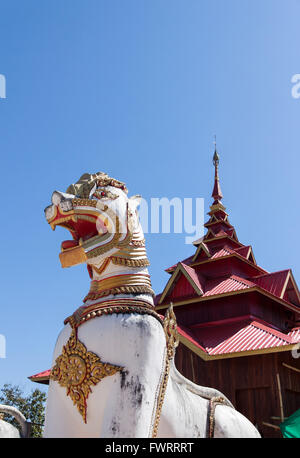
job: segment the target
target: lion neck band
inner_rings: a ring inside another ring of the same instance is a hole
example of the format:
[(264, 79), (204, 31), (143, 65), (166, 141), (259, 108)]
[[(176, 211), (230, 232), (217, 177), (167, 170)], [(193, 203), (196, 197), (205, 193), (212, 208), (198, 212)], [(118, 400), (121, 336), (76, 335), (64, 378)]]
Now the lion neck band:
[(120, 266), (116, 266), (112, 264), (109, 273), (105, 275), (99, 276), (97, 280), (92, 280), (89, 293), (87, 295), (84, 299), (84, 302), (89, 304), (92, 301), (102, 300), (102, 298), (106, 300), (108, 296), (125, 295), (131, 295), (135, 296), (140, 295), (148, 295), (151, 300), (154, 295), (151, 285), (150, 277), (146, 268), (129, 269), (126, 267)]

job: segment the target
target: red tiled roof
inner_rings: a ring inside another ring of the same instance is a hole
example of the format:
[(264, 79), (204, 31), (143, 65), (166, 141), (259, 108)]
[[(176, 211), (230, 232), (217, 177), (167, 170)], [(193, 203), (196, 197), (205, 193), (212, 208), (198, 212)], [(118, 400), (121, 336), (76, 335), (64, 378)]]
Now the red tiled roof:
[(203, 352), (207, 353), (205, 347), (200, 344), (197, 338), (190, 329), (187, 328), (177, 323), (177, 330), (179, 334), (179, 335), (184, 337), (198, 348), (200, 348)]
[[(165, 287), (158, 300), (155, 300), (155, 302), (158, 306), (158, 302), (162, 302), (167, 295), (171, 294), (171, 298), (175, 290), (176, 292), (175, 297), (181, 297), (181, 295), (188, 296), (195, 295), (193, 294), (203, 295), (203, 292), (205, 281), (203, 277), (200, 273), (197, 273), (195, 269), (181, 262), (179, 262), (176, 267), (176, 270), (173, 272), (171, 277)], [(175, 279), (180, 275), (178, 283), (174, 283)], [(188, 286), (188, 292), (186, 287)]]
[(39, 378), (47, 376), (49, 376), (51, 371), (50, 369), (45, 371), (44, 371), (31, 376), (31, 378)]
[(235, 252), (234, 251), (228, 247), (224, 247), (216, 252), (211, 256), (211, 259), (219, 258), (220, 257), (227, 256)]
[(199, 289), (199, 290), (203, 291), (204, 286), (203, 283), (204, 283), (203, 280), (202, 276), (198, 274), (197, 273), (193, 268), (188, 266), (183, 263), (180, 263), (188, 275), (193, 281)]
[(205, 285), (205, 291), (203, 297), (205, 297), (235, 291), (241, 290), (249, 288), (256, 286), (255, 284), (248, 280), (242, 278), (235, 275), (230, 276), (223, 279), (223, 280), (219, 278), (207, 281)]
[(213, 237), (230, 236), (232, 235), (232, 230), (230, 229), (226, 232), (222, 229), (220, 230), (216, 233), (210, 228), (206, 235), (204, 241), (207, 237), (208, 240), (211, 236), (210, 234), (211, 232)]
[(242, 328), (227, 339), (220, 343), (216, 347), (206, 348), (210, 354), (220, 354), (237, 352), (262, 349), (291, 344), (291, 340), (286, 336), (277, 336), (271, 328), (263, 327), (257, 322), (254, 321)]
[[(291, 302), (281, 297), (283, 289), (290, 271), (288, 270), (273, 273), (269, 274), (269, 273), (256, 277), (251, 277), (247, 279), (235, 275), (231, 275), (226, 277), (213, 279), (207, 281), (198, 273), (196, 269), (181, 263), (188, 274), (193, 280), (199, 289), (203, 291), (202, 298), (242, 290), (253, 288), (264, 290), (282, 301), (288, 305), (293, 305)], [(216, 252), (214, 256), (218, 257), (225, 256), (227, 248)], [(155, 304), (159, 304), (157, 300)]]
[(44, 371), (33, 375), (29, 377), (28, 377), (31, 381), (39, 383), (48, 384), (49, 382), (49, 380), (51, 369)]
[(251, 278), (251, 280), (257, 284), (259, 286), (268, 291), (272, 294), (278, 297), (281, 297), (282, 291), (286, 281), (288, 275), (290, 271), (291, 270), (285, 270), (281, 271), (272, 273), (264, 274), (257, 277)]
[[(194, 326), (190, 329), (179, 326), (178, 329), (179, 334), (201, 350), (211, 356), (216, 355), (231, 354), (272, 348), (286, 346), (295, 343), (294, 338), (289, 334), (285, 334), (270, 327), (262, 323), (252, 319), (244, 320), (239, 321), (235, 320), (228, 323), (211, 326), (209, 324)], [(298, 341), (300, 341), (300, 332), (298, 336)]]
[[(193, 255), (189, 257), (180, 262), (186, 265), (189, 265), (192, 261), (194, 257), (194, 255)], [(179, 262), (170, 267), (164, 270), (167, 272), (175, 270)]]
[(250, 246), (242, 246), (244, 247), (235, 248), (234, 251), (242, 256), (246, 258), (248, 254)]
[(300, 327), (295, 327), (297, 328), (294, 328), (290, 331), (289, 331), (288, 335), (292, 338), (294, 342), (300, 342)]
[[(220, 258), (224, 256), (228, 256), (234, 254), (236, 254), (246, 259), (250, 246), (245, 246), (237, 248), (231, 248), (228, 246), (224, 246), (224, 247), (215, 252), (210, 258), (211, 259), (215, 259)], [(191, 264), (193, 261), (195, 255), (193, 255), (181, 261), (181, 262), (187, 265)], [(179, 263), (177, 263), (172, 266), (164, 270), (167, 272), (170, 272), (174, 271), (178, 264)], [(258, 266), (261, 271), (268, 273), (266, 270)]]

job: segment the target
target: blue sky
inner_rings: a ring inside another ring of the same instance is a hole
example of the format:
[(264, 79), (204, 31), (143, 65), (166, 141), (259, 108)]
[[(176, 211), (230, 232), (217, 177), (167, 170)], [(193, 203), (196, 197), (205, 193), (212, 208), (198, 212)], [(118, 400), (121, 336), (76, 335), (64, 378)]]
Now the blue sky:
[[(299, 27), (300, 2), (295, 0), (46, 0), (0, 0), (0, 74), (5, 75), (7, 87), (6, 99), (0, 99), (0, 141), (2, 190), (0, 332), (6, 339), (6, 359), (0, 359), (0, 386), (6, 382), (19, 384), (27, 390), (33, 386), (25, 377), (50, 367), (54, 344), (65, 317), (79, 306), (89, 287), (89, 279), (84, 266), (61, 270), (58, 255), (61, 241), (67, 238), (62, 228), (52, 233), (42, 214), (55, 189), (64, 190), (85, 172), (104, 171), (127, 183), (130, 194), (141, 194), (146, 199), (153, 197), (203, 197), (208, 212), (213, 182), (213, 135), (217, 135), (223, 200), (241, 243), (252, 244), (258, 264), (271, 271), (292, 268), (296, 280), (300, 281), (300, 269), (298, 243), (299, 203), (300, 100), (291, 96), (291, 76), (300, 72)], [(165, 268), (192, 254), (193, 248), (184, 243), (185, 234), (147, 234), (147, 245), (154, 289), (159, 293), (168, 279)]]

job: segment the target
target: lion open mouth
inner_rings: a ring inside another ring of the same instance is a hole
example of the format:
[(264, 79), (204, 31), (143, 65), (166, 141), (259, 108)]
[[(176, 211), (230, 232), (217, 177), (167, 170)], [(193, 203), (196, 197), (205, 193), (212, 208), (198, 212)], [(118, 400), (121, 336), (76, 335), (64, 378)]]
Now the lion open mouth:
[(69, 231), (72, 237), (72, 240), (64, 240), (61, 244), (61, 248), (60, 259), (63, 267), (68, 267), (84, 261), (85, 259), (85, 255), (83, 247), (87, 241), (89, 241), (95, 237), (100, 237), (105, 235), (108, 231), (107, 225), (105, 219), (104, 221), (99, 217), (99, 213), (95, 212), (94, 209), (80, 207), (79, 209), (74, 203), (74, 200), (63, 201), (63, 206), (61, 203), (52, 205), (45, 210), (47, 220), (53, 230), (58, 226), (63, 227)]
[(58, 210), (56, 218), (50, 223), (53, 230), (58, 226), (66, 228), (70, 233), (72, 237), (72, 240), (66, 240), (61, 243), (61, 250), (64, 251), (77, 246), (90, 239), (93, 237), (107, 233), (107, 228), (102, 220), (96, 216), (86, 215), (82, 214), (78, 214), (73, 210), (69, 216), (59, 214), (59, 210)]

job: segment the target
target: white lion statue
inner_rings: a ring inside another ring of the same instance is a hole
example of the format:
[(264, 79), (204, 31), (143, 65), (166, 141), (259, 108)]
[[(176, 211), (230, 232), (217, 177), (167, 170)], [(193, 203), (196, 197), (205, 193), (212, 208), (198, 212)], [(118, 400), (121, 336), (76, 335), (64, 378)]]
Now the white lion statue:
[(174, 356), (177, 343), (176, 323), (173, 311), (169, 310), (164, 320), (155, 311), (144, 238), (137, 211), (140, 200), (139, 195), (128, 198), (126, 185), (102, 172), (94, 174), (84, 174), (77, 183), (70, 186), (66, 193), (55, 191), (52, 196), (52, 204), (45, 209), (46, 219), (53, 229), (58, 225), (70, 230), (73, 239), (62, 243), (60, 259), (63, 268), (86, 262), (91, 281), (90, 290), (80, 307), (68, 318), (57, 340), (54, 352), (47, 403), (44, 437), (102, 437), (109, 438), (156, 437), (181, 438), (204, 437), (259, 437), (258, 431), (245, 417), (235, 410), (229, 401), (218, 391), (196, 385), (181, 375), (174, 366)]
[[(26, 419), (22, 413), (15, 407), (6, 405), (0, 404), (0, 411), (1, 415), (0, 420), (0, 438), (18, 438), (23, 437), (21, 438), (29, 437), (30, 429), (30, 423), (26, 421)], [(7, 422), (2, 419), (2, 414), (7, 414), (13, 416), (17, 421), (20, 426), (21, 434), (17, 428), (11, 424)]]

